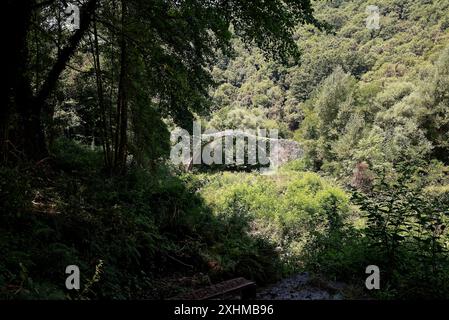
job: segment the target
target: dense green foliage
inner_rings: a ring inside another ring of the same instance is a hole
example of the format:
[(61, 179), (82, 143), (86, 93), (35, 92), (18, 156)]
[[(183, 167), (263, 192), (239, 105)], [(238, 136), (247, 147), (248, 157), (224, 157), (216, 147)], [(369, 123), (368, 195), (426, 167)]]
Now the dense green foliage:
[(295, 35), (302, 53), (301, 64), (282, 65), (273, 61), (265, 62), (260, 51), (254, 48), (248, 49), (237, 39), (233, 42), (239, 55), (235, 60), (224, 59), (214, 69), (213, 73), (219, 86), (212, 94), (218, 111), (211, 116), (210, 126), (217, 127), (217, 123), (233, 126), (248, 125), (251, 112), (256, 114), (260, 126), (277, 125), (285, 137), (293, 134), (284, 128), (296, 129), (295, 138), (306, 146), (313, 168), (319, 170), (322, 166), (343, 176), (351, 172), (357, 161), (371, 161), (373, 166), (383, 166), (398, 161), (402, 151), (406, 150), (404, 157), (437, 158), (447, 164), (449, 151), (445, 146), (448, 140), (447, 101), (447, 78), (448, 54), (446, 49), (448, 36), (447, 24), (449, 3), (445, 1), (427, 1), (423, 2), (387, 0), (375, 3), (380, 9), (380, 30), (370, 30), (364, 26), (366, 15), (364, 8), (368, 5), (366, 1), (316, 1), (317, 17), (331, 25), (332, 33), (321, 33), (307, 26), (298, 27)]
[(429, 298), (427, 297), (447, 298), (449, 287), (447, 271), (449, 267), (446, 227), (449, 214), (447, 203), (447, 194), (436, 197), (428, 193), (423, 194), (419, 182), (417, 183), (413, 177), (423, 170), (406, 164), (401, 170), (400, 175), (394, 183), (389, 183), (383, 176), (373, 188), (373, 194), (368, 197), (362, 194), (354, 194), (354, 202), (359, 203), (367, 219), (367, 227), (365, 231), (369, 241), (369, 247), (372, 254), (371, 259), (384, 270), (384, 281), (391, 286), (388, 294), (398, 297)]
[[(365, 27), (367, 1), (316, 1), (317, 17), (331, 25), (332, 33), (321, 33), (306, 26), (298, 27), (295, 34), (302, 53), (301, 64), (282, 65), (274, 61), (265, 61), (259, 49), (245, 47), (237, 38), (233, 41), (239, 56), (233, 60), (224, 59), (213, 71), (219, 86), (212, 93), (217, 109), (208, 119), (210, 127), (220, 127), (221, 123), (231, 127), (253, 126), (251, 119), (260, 127), (277, 126), (284, 137), (294, 137), (305, 150), (305, 158), (288, 166), (302, 170), (311, 170), (336, 179), (342, 186), (355, 193), (351, 201), (355, 207), (345, 213), (357, 218), (353, 221), (342, 223), (342, 231), (316, 237), (296, 235), (296, 241), (308, 241), (299, 264), (324, 276), (363, 283), (363, 267), (374, 263), (381, 267), (384, 290), (377, 296), (386, 298), (433, 297), (447, 297), (448, 291), (447, 269), (448, 239), (445, 229), (448, 210), (449, 121), (448, 81), (449, 50), (447, 46), (449, 1), (412, 1), (386, 0), (374, 3), (380, 10), (380, 30), (371, 30)], [(272, 193), (271, 200), (260, 206), (272, 212), (276, 197)], [(293, 209), (288, 209), (281, 216), (289, 217)], [(300, 203), (308, 203), (310, 195)], [(292, 223), (298, 231), (302, 229)]]
[[(63, 28), (62, 2), (26, 0), (21, 7), (9, 0), (7, 6), (16, 20), (10, 38), (7, 95), (0, 116), (0, 299), (82, 299), (113, 298), (120, 299), (163, 298), (241, 275), (262, 285), (304, 270), (321, 279), (343, 281), (349, 288), (346, 298), (449, 298), (449, 83), (449, 0), (379, 0), (375, 3), (380, 9), (380, 30), (365, 28), (366, 6), (372, 3), (364, 0), (211, 1), (129, 1), (85, 0), (80, 29), (72, 33)], [(260, 175), (254, 166), (230, 167), (235, 172), (218, 172), (224, 168), (199, 166), (188, 169), (174, 166), (166, 160), (170, 152), (170, 130), (179, 125), (188, 130), (196, 117), (206, 129), (279, 129), (281, 137), (299, 142), (305, 157), (285, 164), (276, 174)], [(67, 291), (64, 286), (66, 265), (79, 265), (83, 281), (81, 291)], [(376, 264), (381, 269), (381, 290), (365, 291), (365, 267)]]
[[(131, 170), (126, 177), (109, 178), (98, 172), (102, 166), (101, 153), (92, 151), (68, 141), (60, 141), (56, 150), (57, 162), (50, 167), (45, 163), (38, 168), (16, 169), (2, 169), (1, 202), (2, 212), (0, 225), (2, 260), (0, 267), (1, 298), (73, 298), (78, 299), (101, 298), (167, 298), (191, 286), (206, 284), (235, 275), (243, 275), (263, 283), (278, 278), (278, 256), (272, 243), (261, 237), (245, 235), (249, 221), (238, 215), (214, 216), (196, 192), (203, 182), (194, 176), (188, 175), (177, 177), (165, 170), (150, 173), (142, 169)], [(70, 293), (64, 289), (65, 267), (72, 264), (78, 265), (82, 273), (82, 292)], [(92, 284), (96, 266), (100, 266), (97, 278)], [(192, 279), (183, 283), (176, 282), (181, 277)]]
[(251, 234), (263, 236), (276, 246), (284, 265), (286, 273), (299, 270), (304, 247), (307, 242), (312, 241), (318, 236), (328, 234), (341, 227), (343, 221), (347, 219), (349, 214), (349, 198), (345, 192), (328, 181), (324, 180), (314, 173), (296, 172), (287, 170), (273, 176), (262, 176), (242, 173), (236, 174), (226, 173), (212, 176), (209, 183), (201, 192), (207, 203), (219, 216), (224, 216), (236, 214), (252, 220)]

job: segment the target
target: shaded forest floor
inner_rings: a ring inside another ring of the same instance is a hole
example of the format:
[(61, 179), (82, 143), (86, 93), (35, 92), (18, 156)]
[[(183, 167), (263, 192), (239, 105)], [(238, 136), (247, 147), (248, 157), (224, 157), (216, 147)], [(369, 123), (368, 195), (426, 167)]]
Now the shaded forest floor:
[[(253, 232), (255, 221), (243, 213), (244, 208), (229, 208), (220, 214), (206, 198), (218, 190), (201, 174), (198, 179), (191, 175), (174, 174), (163, 167), (151, 173), (140, 169), (132, 169), (124, 176), (111, 177), (102, 171), (102, 154), (70, 141), (61, 141), (56, 144), (51, 157), (36, 164), (24, 164), (13, 167), (0, 167), (1, 183), (0, 248), (3, 258), (0, 262), (0, 297), (8, 299), (94, 299), (100, 298), (131, 299), (163, 299), (235, 277), (242, 276), (257, 282), (261, 297), (288, 298), (287, 292), (303, 284), (302, 276), (285, 279), (270, 289), (265, 287), (298, 271), (287, 264), (275, 243), (264, 234)], [(69, 265), (78, 265), (81, 271), (81, 290), (76, 292), (65, 290), (65, 268)], [(325, 294), (329, 289), (308, 289), (313, 298), (334, 297), (336, 293)], [(307, 279), (308, 288), (319, 287)], [(301, 289), (298, 294), (304, 295), (305, 291)]]
[[(387, 270), (389, 255), (365, 233), (365, 220), (346, 192), (332, 181), (312, 172), (300, 172), (287, 168), (272, 177), (249, 173), (185, 174), (163, 166), (151, 171), (135, 168), (120, 176), (108, 176), (102, 169), (102, 154), (70, 141), (58, 141), (50, 157), (41, 163), (0, 168), (0, 253), (0, 297), (6, 299), (163, 299), (237, 277), (243, 277), (257, 282), (260, 299), (360, 299), (372, 295), (364, 289), (365, 267), (373, 263)], [(382, 291), (374, 298), (443, 297), (448, 293), (446, 277), (447, 255), (443, 252), (416, 260), (416, 243), (412, 240), (401, 242), (396, 254), (395, 278), (385, 279), (386, 285), (396, 286)], [(65, 290), (65, 270), (68, 265), (78, 265), (81, 271), (81, 291)], [(428, 269), (435, 266), (438, 272), (428, 273)]]
[[(126, 175), (110, 177), (102, 171), (101, 153), (68, 141), (62, 141), (56, 145), (51, 157), (37, 164), (23, 164), (19, 166), (0, 168), (0, 206), (2, 210), (0, 217), (0, 248), (3, 258), (0, 262), (0, 297), (10, 299), (92, 299), (101, 298), (124, 299), (155, 299), (168, 298), (182, 292), (241, 275), (261, 283), (270, 283), (279, 278), (278, 268), (280, 261), (273, 245), (264, 239), (249, 235), (245, 231), (248, 222), (234, 217), (217, 217), (212, 213), (198, 194), (198, 183), (190, 176), (179, 176), (163, 167), (151, 172), (135, 168), (130, 170)], [(65, 270), (68, 265), (78, 265), (81, 271), (81, 290), (77, 292), (65, 290)], [(228, 266), (223, 266), (223, 260), (227, 260)]]

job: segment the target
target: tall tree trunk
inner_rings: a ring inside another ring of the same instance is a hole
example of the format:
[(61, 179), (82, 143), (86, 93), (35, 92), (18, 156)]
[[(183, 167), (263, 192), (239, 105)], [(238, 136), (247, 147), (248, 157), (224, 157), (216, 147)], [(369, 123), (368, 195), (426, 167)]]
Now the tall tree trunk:
[(28, 130), (26, 130), (25, 135), (29, 138), (32, 145), (28, 145), (25, 149), (25, 152), (33, 158), (42, 158), (42, 156), (47, 154), (47, 150), (45, 142), (45, 138), (40, 115), (43, 110), (49, 110), (51, 109), (46, 107), (47, 100), (55, 88), (58, 80), (70, 59), (75, 52), (80, 42), (88, 30), (97, 5), (97, 0), (90, 0), (80, 9), (80, 23), (79, 27), (71, 37), (69, 38), (68, 43), (63, 49), (59, 51), (57, 59), (46, 78), (41, 88), (33, 100), (32, 107), (33, 109), (31, 113), (33, 114), (32, 121)]
[(106, 107), (104, 99), (104, 89), (101, 69), (100, 58), (99, 46), (98, 41), (98, 35), (95, 18), (94, 17), (93, 26), (93, 31), (94, 37), (92, 45), (92, 49), (94, 62), (94, 66), (96, 78), (97, 91), (100, 114), (101, 127), (100, 130), (102, 141), (103, 151), (104, 155), (105, 167), (110, 171), (112, 168), (112, 157), (109, 133), (110, 131), (110, 125), (106, 112)]
[(129, 83), (128, 70), (129, 66), (128, 55), (129, 55), (127, 46), (128, 44), (124, 32), (126, 20), (127, 9), (125, 0), (121, 0), (122, 17), (121, 21), (122, 25), (122, 29), (120, 43), (120, 48), (121, 52), (120, 57), (120, 70), (117, 103), (116, 131), (115, 142), (115, 165), (117, 173), (121, 173), (126, 169), (127, 147), (128, 107), (128, 97)]
[(3, 12), (8, 15), (3, 21), (9, 21), (9, 30), (5, 33), (7, 46), (4, 49), (6, 56), (3, 60), (5, 65), (6, 72), (6, 77), (4, 77), (7, 82), (2, 91), (2, 102), (0, 106), (0, 130), (1, 160), (6, 161), (9, 157), (9, 145), (14, 144), (18, 146), (24, 140), (20, 139), (20, 133), (15, 135), (12, 142), (9, 141), (10, 137), (11, 114), (16, 111), (19, 107), (23, 110), (29, 110), (29, 102), (32, 96), (30, 80), (28, 76), (28, 53), (27, 40), (29, 32), (34, 2), (33, 0), (28, 0), (20, 1), (8, 0)]
[(41, 117), (42, 111), (50, 109), (45, 108), (46, 101), (55, 88), (60, 75), (71, 57), (75, 52), (79, 44), (89, 27), (92, 18), (92, 14), (96, 8), (97, 0), (90, 0), (81, 9), (80, 25), (78, 30), (69, 38), (67, 46), (60, 51), (54, 64), (37, 94), (33, 97), (31, 86), (28, 45), (27, 41), (33, 10), (39, 9), (34, 0), (15, 1), (11, 0), (7, 2), (7, 13), (13, 17), (12, 21), (11, 30), (7, 35), (10, 46), (7, 50), (7, 56), (11, 58), (6, 61), (7, 65), (8, 83), (6, 97), (6, 103), (1, 109), (0, 134), (2, 154), (8, 151), (6, 142), (8, 136), (9, 118), (14, 106), (19, 116), (19, 123), (16, 127), (14, 140), (23, 151), (28, 159), (40, 160), (48, 154)]

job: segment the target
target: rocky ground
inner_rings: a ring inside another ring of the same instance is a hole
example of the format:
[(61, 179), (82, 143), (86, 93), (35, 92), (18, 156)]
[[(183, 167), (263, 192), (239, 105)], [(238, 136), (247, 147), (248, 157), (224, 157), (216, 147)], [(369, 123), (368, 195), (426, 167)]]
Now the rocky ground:
[(345, 299), (343, 292), (345, 285), (344, 283), (324, 281), (313, 278), (307, 273), (301, 273), (288, 278), (286, 278), (271, 286), (266, 288), (260, 289), (257, 295), (257, 300), (341, 300)]

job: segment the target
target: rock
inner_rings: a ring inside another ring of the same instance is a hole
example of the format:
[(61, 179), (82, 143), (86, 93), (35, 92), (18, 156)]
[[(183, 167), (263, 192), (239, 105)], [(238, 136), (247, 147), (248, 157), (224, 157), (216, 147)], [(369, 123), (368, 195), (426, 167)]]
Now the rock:
[[(333, 289), (328, 290), (321, 287), (317, 287), (310, 283), (311, 282), (311, 278), (309, 274), (305, 272), (305, 273), (298, 274), (280, 281), (276, 284), (263, 290), (257, 294), (257, 299), (262, 300), (343, 300), (344, 296), (339, 292), (335, 293)], [(345, 284), (339, 283), (329, 283), (329, 285), (324, 287), (335, 288), (343, 288)]]

